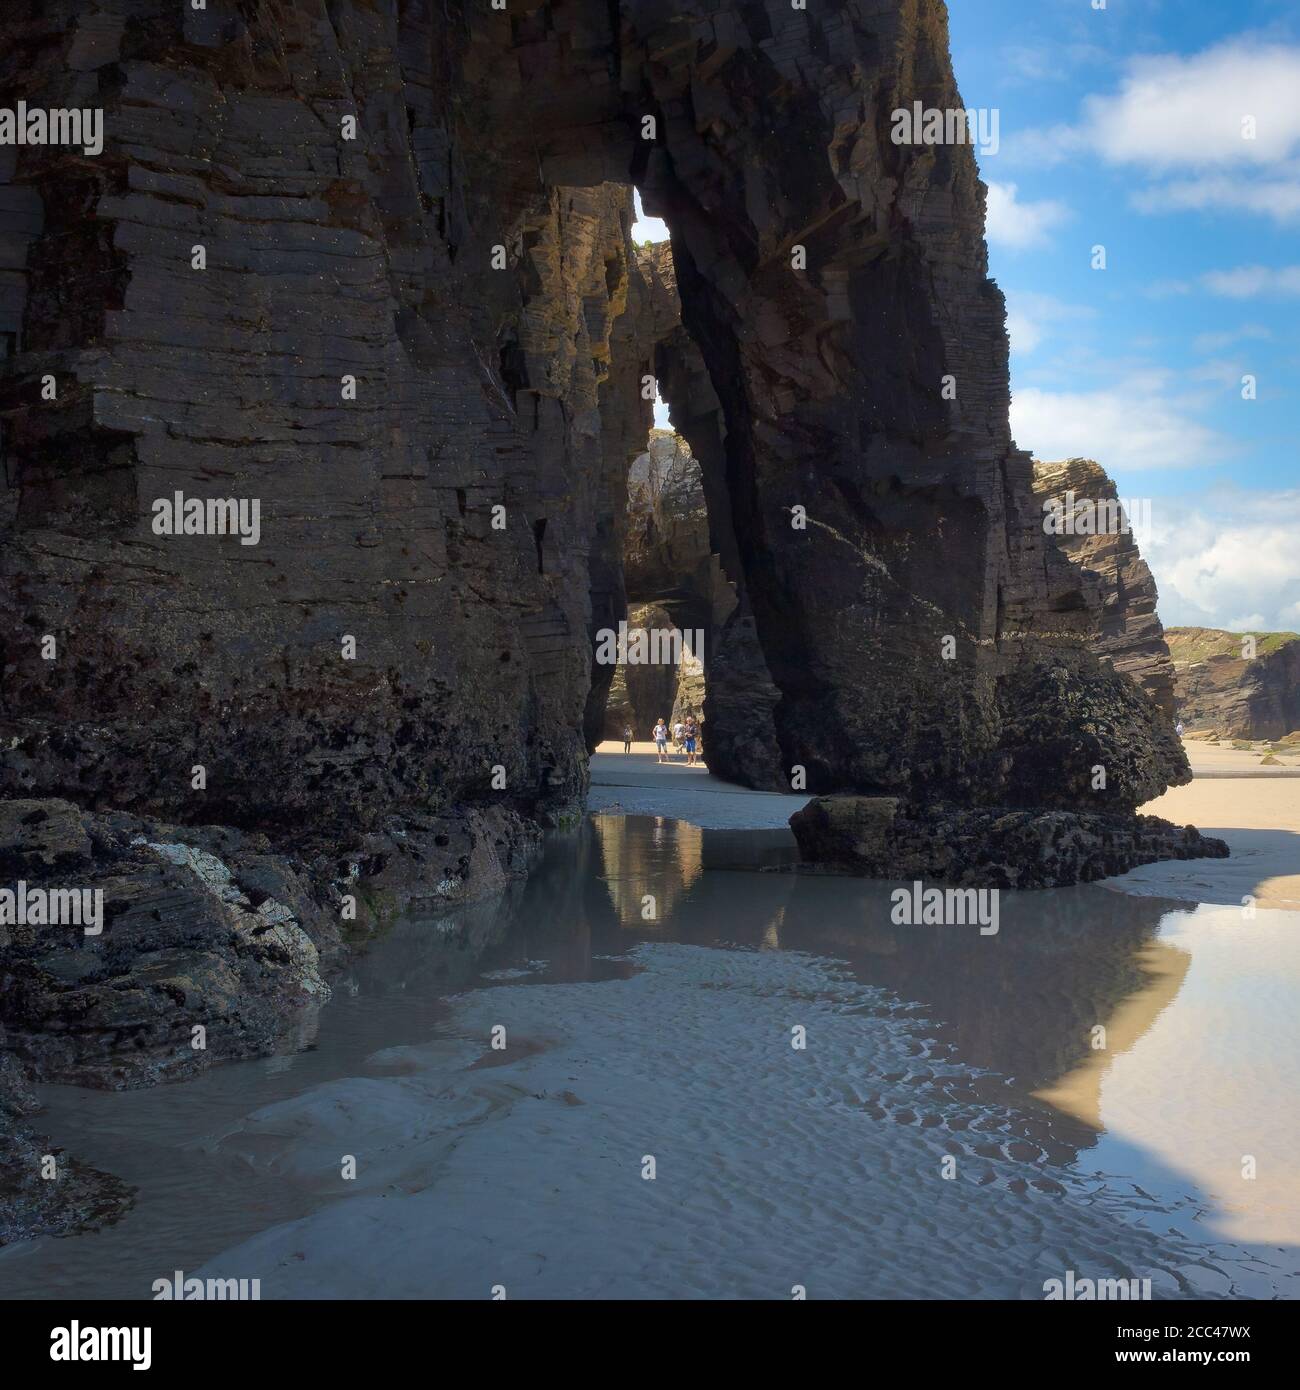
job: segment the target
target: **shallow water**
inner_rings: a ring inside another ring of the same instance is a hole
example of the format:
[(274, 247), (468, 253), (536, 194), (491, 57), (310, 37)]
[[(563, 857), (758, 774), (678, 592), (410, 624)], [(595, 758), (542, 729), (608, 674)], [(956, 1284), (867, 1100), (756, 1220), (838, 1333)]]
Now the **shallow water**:
[(1002, 897), (999, 928), (891, 925), (889, 885), (757, 870), (795, 859), (788, 832), (717, 832), (650, 817), (597, 816), (576, 833), (552, 836), (541, 870), (503, 901), (436, 922), (405, 922), (356, 964), (285, 1055), (219, 1067), (192, 1082), (121, 1095), (48, 1087), (42, 1127), (58, 1145), (137, 1186), (136, 1208), (112, 1229), (0, 1250), (0, 1296), (144, 1297), (174, 1271), (260, 1279), (262, 1297), (489, 1297), (498, 1285), (511, 1297), (787, 1297), (799, 1285), (812, 1297), (1040, 1297), (1049, 1278), (1151, 1278), (1153, 1296), (1295, 1296), (1300, 1289), (1300, 1130), (1293, 1080), (1300, 1040), (1300, 946), (1292, 913), (1187, 907), (1091, 887)]

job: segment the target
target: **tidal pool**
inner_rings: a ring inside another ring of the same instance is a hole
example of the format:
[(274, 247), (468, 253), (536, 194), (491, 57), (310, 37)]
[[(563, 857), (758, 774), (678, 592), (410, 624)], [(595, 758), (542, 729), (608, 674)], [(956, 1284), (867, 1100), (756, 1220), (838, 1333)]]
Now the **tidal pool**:
[(596, 815), (575, 832), (551, 835), (540, 870), (504, 899), (435, 921), (404, 921), (336, 982), (334, 996), (281, 1056), (220, 1066), (195, 1081), (122, 1095), (49, 1087), (41, 1127), (57, 1144), (139, 1188), (134, 1210), (103, 1231), (0, 1250), (0, 1296), (151, 1297), (154, 1281), (194, 1275), (260, 1280), (261, 1297), (765, 1297), (1042, 1298), (1051, 1279), (1150, 1279), (1153, 1297), (1294, 1297), (1300, 1290), (1300, 1128), (1293, 1081), (1300, 1048), (1300, 948), (1293, 913), (1182, 905), (1090, 887), (1002, 896), (998, 929), (891, 924), (891, 885), (781, 871), (797, 857), (788, 831), (709, 831), (656, 817)]

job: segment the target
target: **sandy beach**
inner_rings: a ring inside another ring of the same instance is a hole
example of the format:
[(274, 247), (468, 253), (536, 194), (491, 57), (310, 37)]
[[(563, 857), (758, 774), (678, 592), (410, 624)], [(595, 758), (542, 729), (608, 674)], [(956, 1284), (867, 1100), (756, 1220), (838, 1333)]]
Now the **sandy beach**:
[(1105, 883), (1122, 891), (1208, 903), (1241, 905), (1250, 897), (1256, 906), (1300, 911), (1300, 746), (1295, 755), (1278, 757), (1278, 764), (1263, 764), (1265, 745), (1243, 747), (1184, 739), (1193, 773), (1192, 783), (1172, 789), (1140, 809), (1179, 824), (1189, 824), (1228, 843), (1231, 853), (1229, 859), (1166, 862), (1140, 867)]

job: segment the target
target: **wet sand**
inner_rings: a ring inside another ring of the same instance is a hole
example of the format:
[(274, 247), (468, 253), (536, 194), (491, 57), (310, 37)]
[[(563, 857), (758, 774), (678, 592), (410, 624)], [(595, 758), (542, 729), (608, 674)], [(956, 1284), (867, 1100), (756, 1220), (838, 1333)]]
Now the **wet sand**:
[[(618, 747), (593, 759), (593, 805), (615, 807), (549, 840), (540, 870), (501, 900), (435, 920), (403, 922), (352, 967), (284, 1055), (219, 1067), (193, 1082), (123, 1095), (44, 1087), (51, 1139), (139, 1187), (137, 1207), (118, 1225), (90, 1235), (0, 1249), (0, 1297), (142, 1298), (172, 1272), (262, 1280), (262, 1297), (424, 1297), (687, 1298), (889, 1297), (1038, 1299), (1051, 1278), (1151, 1278), (1153, 1297), (1294, 1297), (1300, 1294), (1300, 1118), (1293, 1087), (1300, 1042), (1300, 940), (1288, 911), (1299, 819), (1291, 779), (1201, 778), (1148, 808), (1234, 839), (1233, 859), (1151, 866), (1104, 884), (1003, 896), (1000, 933), (893, 925), (887, 883), (756, 871), (798, 858), (786, 819), (806, 798), (736, 790), (701, 769), (656, 765), (652, 747), (626, 758)], [(1260, 890), (1253, 911), (1240, 910), (1239, 892)]]
[[(118, 1096), (47, 1087), (53, 1137), (140, 1187), (139, 1205), (120, 1225), (93, 1235), (0, 1250), (0, 1294), (147, 1297), (153, 1279), (184, 1273), (262, 1279), (262, 1297), (458, 1297), (637, 1298), (809, 1297), (1042, 1298), (1044, 1281), (1065, 1276), (1151, 1278), (1154, 1297), (1266, 1297), (1300, 1292), (1300, 1120), (1289, 1099), (1299, 1023), (1300, 945), (1285, 914), (1196, 910), (1092, 887), (1005, 895), (1000, 934), (892, 925), (887, 884), (753, 871), (794, 853), (789, 832), (711, 832), (661, 817), (600, 816), (551, 840), (537, 874), (499, 906), (401, 925), (341, 980), (302, 1051), (218, 1068), (195, 1082)], [(1109, 1033), (1102, 1060), (1092, 1046), (1099, 1023)], [(1242, 1177), (1243, 1155), (1256, 1160), (1258, 1178)]]
[(1300, 744), (1293, 753), (1278, 755), (1279, 765), (1263, 765), (1267, 744), (1238, 749), (1230, 744), (1209, 744), (1199, 738), (1184, 738), (1194, 781), (1171, 790), (1140, 808), (1143, 813), (1156, 815), (1178, 824), (1187, 824), (1229, 843), (1229, 859), (1169, 862), (1144, 866), (1105, 882), (1121, 891), (1178, 898), (1193, 902), (1236, 905), (1247, 911), (1256, 906), (1300, 911)]
[(1141, 867), (1106, 882), (1108, 886), (1130, 893), (1147, 893), (1195, 902), (1249, 906), (1246, 900), (1253, 898), (1256, 906), (1300, 911), (1300, 778), (1219, 777), (1194, 779), (1189, 785), (1172, 789), (1140, 809), (1145, 813), (1157, 815), (1179, 824), (1192, 824), (1202, 832), (1226, 840), (1231, 853), (1229, 859), (1164, 862)]
[(754, 791), (714, 776), (704, 765), (687, 766), (683, 755), (672, 753), (667, 763), (659, 763), (653, 742), (634, 742), (631, 754), (624, 754), (621, 742), (605, 741), (591, 758), (591, 792), (587, 802), (590, 811), (635, 815), (664, 815), (707, 829), (785, 829), (792, 814), (808, 802), (807, 795)]

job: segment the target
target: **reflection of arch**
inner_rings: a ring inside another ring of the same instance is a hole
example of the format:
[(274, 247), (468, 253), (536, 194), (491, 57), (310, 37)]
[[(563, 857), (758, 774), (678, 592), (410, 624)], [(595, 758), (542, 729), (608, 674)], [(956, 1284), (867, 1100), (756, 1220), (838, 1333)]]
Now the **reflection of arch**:
[(1152, 941), (1138, 951), (1136, 960), (1146, 979), (1144, 987), (1121, 1001), (1109, 1018), (1096, 1020), (1106, 1028), (1105, 1048), (1090, 1051), (1080, 1063), (1053, 1083), (1034, 1092), (1035, 1097), (1101, 1131), (1101, 1086), (1105, 1075), (1117, 1057), (1130, 1050), (1152, 1026), (1161, 1013), (1179, 992), (1191, 962), (1191, 957), (1185, 950), (1161, 941)]
[[(656, 816), (650, 847), (646, 843), (644, 820), (639, 816), (632, 827), (621, 814), (594, 817), (604, 868), (604, 882), (621, 925), (650, 933), (671, 916), (672, 908), (699, 878), (703, 870), (703, 831), (690, 824)], [(655, 920), (642, 918), (642, 899), (649, 892), (657, 897)]]

